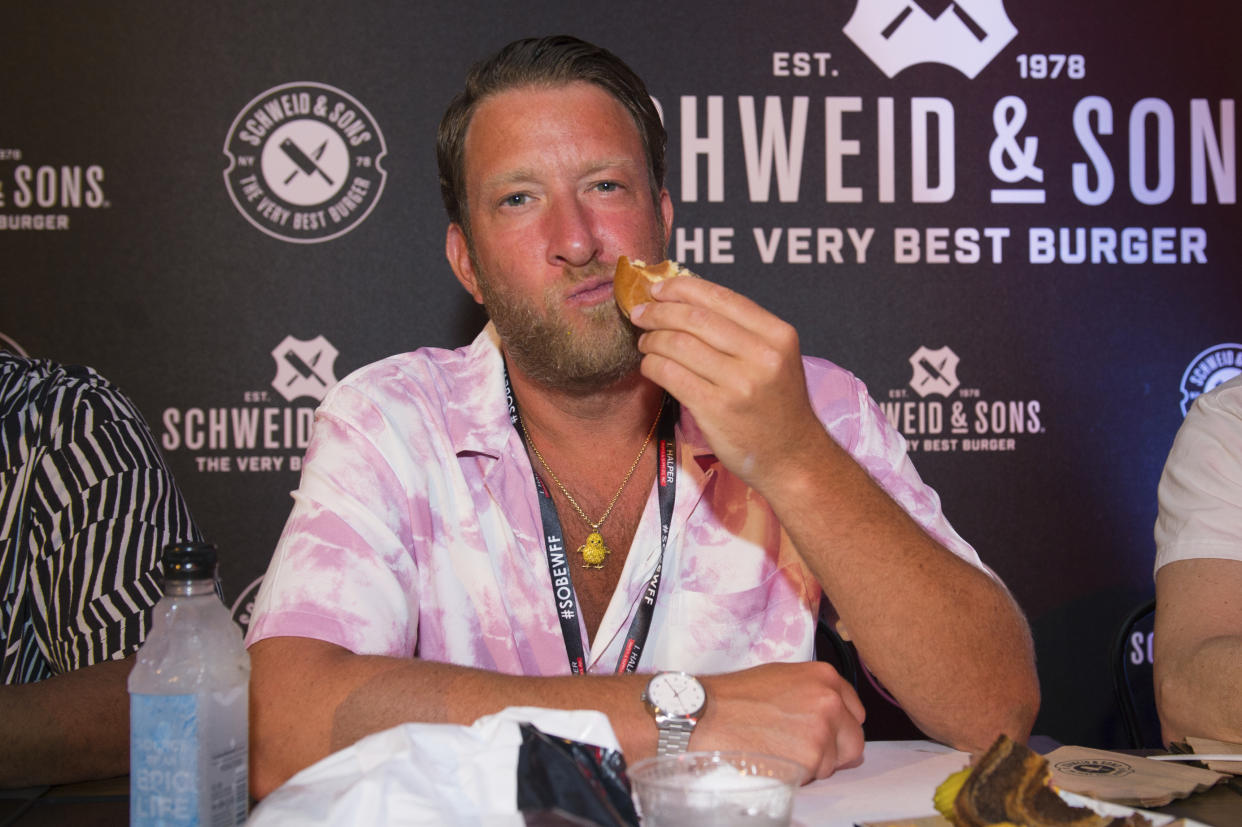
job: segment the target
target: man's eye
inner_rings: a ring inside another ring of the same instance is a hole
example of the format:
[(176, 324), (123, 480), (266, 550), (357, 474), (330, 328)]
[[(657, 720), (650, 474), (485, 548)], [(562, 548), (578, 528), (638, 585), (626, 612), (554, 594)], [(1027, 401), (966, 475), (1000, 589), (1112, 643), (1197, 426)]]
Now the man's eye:
[(614, 181), (604, 181), (599, 183), (595, 186), (599, 191), (606, 192), (612, 192), (617, 191), (622, 188), (619, 183)]
[(501, 202), (502, 206), (509, 207), (514, 207), (521, 206), (527, 203), (529, 199), (529, 196), (523, 193), (517, 193), (506, 196)]

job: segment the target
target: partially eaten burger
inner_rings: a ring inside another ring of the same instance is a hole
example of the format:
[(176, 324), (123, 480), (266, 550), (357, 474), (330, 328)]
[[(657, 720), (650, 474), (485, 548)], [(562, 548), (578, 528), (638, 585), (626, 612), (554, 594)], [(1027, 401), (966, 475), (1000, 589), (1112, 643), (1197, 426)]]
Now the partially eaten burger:
[(1042, 756), (1002, 734), (976, 764), (950, 776), (935, 790), (936, 809), (958, 827), (1151, 827), (1151, 821), (1137, 813), (1122, 817), (1102, 816), (1085, 807), (1075, 807), (1064, 801), (1050, 785), (1050, 767)]
[(654, 283), (681, 275), (695, 275), (678, 263), (667, 259), (659, 264), (649, 265), (638, 259), (632, 261), (622, 255), (618, 260), (615, 271), (613, 286), (615, 300), (620, 310), (628, 319), (633, 308), (638, 305), (652, 300), (650, 289)]

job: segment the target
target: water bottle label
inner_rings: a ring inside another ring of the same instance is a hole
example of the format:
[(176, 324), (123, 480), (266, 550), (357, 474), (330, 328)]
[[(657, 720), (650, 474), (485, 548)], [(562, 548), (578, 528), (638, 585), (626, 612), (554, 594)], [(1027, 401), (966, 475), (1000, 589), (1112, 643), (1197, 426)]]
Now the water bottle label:
[(132, 694), (131, 699), (130, 788), (130, 827), (199, 825), (199, 805), (197, 784), (199, 751), (197, 698), (193, 695), (152, 695)]
[(241, 825), (246, 821), (249, 801), (248, 786), (248, 750), (246, 744), (240, 744), (220, 754), (210, 756), (210, 816), (212, 825)]

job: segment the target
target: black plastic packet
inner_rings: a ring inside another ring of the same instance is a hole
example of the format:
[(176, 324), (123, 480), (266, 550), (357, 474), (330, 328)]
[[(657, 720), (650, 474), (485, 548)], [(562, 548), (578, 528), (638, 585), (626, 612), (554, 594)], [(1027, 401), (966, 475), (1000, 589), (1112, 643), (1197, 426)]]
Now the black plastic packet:
[(548, 735), (529, 723), (521, 723), (522, 740), (517, 767), (517, 808), (523, 814), (528, 827), (548, 825), (572, 825), (584, 827), (638, 827), (639, 819), (633, 803), (624, 759), (620, 752)]

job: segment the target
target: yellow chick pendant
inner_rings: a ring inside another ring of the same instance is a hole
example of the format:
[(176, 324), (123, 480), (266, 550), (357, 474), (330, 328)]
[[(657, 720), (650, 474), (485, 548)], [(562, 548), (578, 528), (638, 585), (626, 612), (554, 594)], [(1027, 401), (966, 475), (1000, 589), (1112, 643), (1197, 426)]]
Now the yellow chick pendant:
[(601, 534), (597, 531), (593, 531), (588, 537), (584, 545), (580, 546), (578, 550), (582, 556), (584, 567), (601, 569), (606, 557), (611, 551), (605, 544)]

